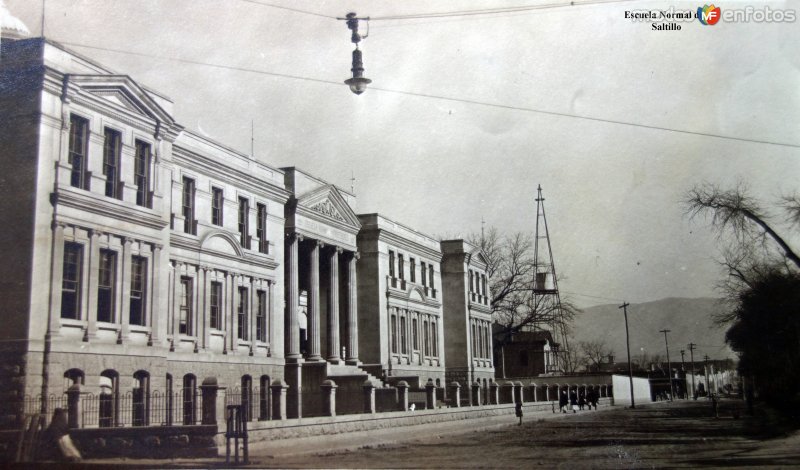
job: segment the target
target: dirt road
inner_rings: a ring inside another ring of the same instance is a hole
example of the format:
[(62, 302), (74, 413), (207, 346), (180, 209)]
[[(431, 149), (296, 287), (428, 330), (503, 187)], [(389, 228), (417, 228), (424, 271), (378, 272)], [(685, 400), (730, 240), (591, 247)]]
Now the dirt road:
[(254, 449), (252, 466), (265, 467), (363, 468), (677, 468), (744, 466), (800, 467), (800, 434), (775, 436), (764, 418), (732, 417), (731, 408), (741, 402), (725, 402), (721, 418), (710, 418), (710, 405), (706, 402), (682, 402), (643, 405), (634, 410), (617, 407), (613, 410), (601, 412), (582, 412), (567, 416), (528, 419), (522, 426), (511, 425), (453, 435), (420, 433), (418, 438), (392, 444), (366, 445), (360, 449), (294, 456), (270, 456), (268, 445)]

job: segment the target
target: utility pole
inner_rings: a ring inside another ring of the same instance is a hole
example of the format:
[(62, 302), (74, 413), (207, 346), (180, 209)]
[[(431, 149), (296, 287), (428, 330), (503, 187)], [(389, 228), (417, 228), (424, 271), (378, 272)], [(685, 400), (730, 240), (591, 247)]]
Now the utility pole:
[(707, 396), (710, 396), (710, 385), (708, 375), (708, 362), (709, 358), (707, 354), (704, 357), (704, 370), (705, 374), (706, 390)]
[(674, 397), (674, 390), (672, 380), (671, 367), (671, 363), (669, 353), (667, 334), (672, 330), (666, 329), (663, 330), (658, 330), (663, 333), (664, 333), (667, 358), (668, 363), (667, 376), (669, 381), (670, 391), (670, 401), (673, 401)]
[(696, 346), (695, 344), (690, 342), (688, 345), (688, 348), (690, 352), (691, 369), (692, 377), (692, 396), (696, 401), (697, 395), (696, 397), (695, 378), (695, 370), (693, 358), (693, 352)]
[(626, 335), (626, 343), (628, 360), (629, 378), (630, 387), (631, 403), (631, 409), (635, 408), (634, 392), (632, 376), (632, 369), (630, 349), (629, 332), (627, 314), (627, 308), (630, 304), (626, 302), (617, 308), (623, 309), (625, 321)]
[[(682, 380), (684, 391), (686, 387), (685, 372), (685, 366), (684, 362), (685, 354), (685, 350), (680, 350), (681, 358), (681, 371), (683, 375)], [(686, 398), (683, 399), (688, 399), (688, 393)]]

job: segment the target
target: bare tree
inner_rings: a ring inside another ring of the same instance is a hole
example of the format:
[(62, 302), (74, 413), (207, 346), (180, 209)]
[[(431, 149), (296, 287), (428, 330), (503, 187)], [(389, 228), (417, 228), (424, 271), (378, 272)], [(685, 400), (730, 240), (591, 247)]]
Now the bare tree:
[[(472, 234), (467, 238), (470, 242), (480, 247), (487, 260), (487, 275), (491, 292), (491, 305), (494, 321), (499, 328), (495, 335), (495, 347), (501, 347), (511, 340), (514, 334), (531, 325), (553, 324), (560, 329), (559, 333), (564, 337), (569, 333), (571, 322), (578, 310), (568, 299), (562, 298), (560, 305), (551, 298), (534, 295), (533, 290), (536, 269), (533, 258), (534, 242), (529, 234), (519, 232), (504, 237), (493, 227), (482, 234)], [(574, 368), (571, 359), (564, 354), (565, 366)]]
[(596, 371), (600, 369), (600, 365), (611, 355), (613, 355), (613, 351), (608, 346), (604, 340), (593, 340), (591, 341), (583, 341), (578, 343), (578, 347), (585, 361), (588, 368)]
[[(688, 192), (684, 202), (690, 217), (710, 214), (712, 226), (716, 229), (722, 246), (720, 263), (726, 271), (727, 276), (721, 280), (718, 286), (732, 306), (738, 303), (740, 293), (750, 288), (759, 280), (778, 272), (790, 273), (800, 271), (800, 257), (787, 241), (775, 228), (777, 222), (773, 222), (774, 217), (749, 195), (747, 186), (741, 182), (731, 189), (725, 189), (710, 183), (699, 184)], [(784, 196), (779, 204), (786, 214), (785, 221), (793, 226), (800, 226), (800, 195)], [(735, 309), (731, 308), (715, 318), (719, 323), (728, 323), (736, 319)]]

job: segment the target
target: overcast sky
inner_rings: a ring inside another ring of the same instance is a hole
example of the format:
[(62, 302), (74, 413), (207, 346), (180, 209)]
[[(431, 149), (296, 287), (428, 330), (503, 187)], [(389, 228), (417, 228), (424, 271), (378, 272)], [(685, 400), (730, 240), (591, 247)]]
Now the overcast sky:
[[(741, 179), (750, 184), (753, 195), (768, 201), (800, 189), (800, 148), (743, 142), (394, 93), (387, 89), (781, 143), (800, 145), (800, 30), (797, 23), (681, 23), (681, 31), (653, 31), (650, 24), (625, 20), (624, 11), (632, 9), (697, 8), (699, 3), (638, 1), (569, 7), (483, 17), (370, 21), (369, 37), (362, 43), (366, 73), (374, 87), (356, 97), (345, 86), (215, 68), (78, 47), (73, 49), (174, 98), (176, 119), (185, 127), (249, 153), (251, 120), (255, 121), (255, 155), (272, 166), (297, 166), (348, 189), (353, 172), (359, 212), (379, 212), (433, 236), (480, 232), (481, 219), (505, 232), (534, 231), (536, 185), (542, 184), (556, 264), (564, 279), (559, 286), (583, 306), (625, 299), (636, 303), (667, 297), (715, 296), (714, 285), (719, 276), (714, 240), (705, 223), (686, 220), (680, 201), (685, 191), (703, 180), (729, 185)], [(350, 76), (350, 35), (342, 21), (234, 0), (47, 0), (46, 36), (59, 41), (339, 82)], [(465, 2), (395, 1), (263, 1), (331, 16), (343, 16), (351, 10), (370, 17), (550, 3), (537, 0)], [(39, 36), (41, 1), (6, 0), (7, 7)], [(764, 7), (798, 10), (799, 2), (725, 2), (721, 8)]]

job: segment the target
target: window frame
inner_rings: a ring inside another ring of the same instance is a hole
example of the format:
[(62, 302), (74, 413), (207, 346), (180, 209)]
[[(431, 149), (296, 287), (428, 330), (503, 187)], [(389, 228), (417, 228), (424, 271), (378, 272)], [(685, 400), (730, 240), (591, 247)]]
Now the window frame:
[[(102, 248), (99, 251), (97, 296), (96, 315), (97, 322), (110, 323), (115, 323), (116, 290), (117, 268), (117, 252), (113, 250)], [(107, 299), (103, 300), (104, 295)], [(105, 307), (106, 310), (100, 311)], [(101, 313), (103, 314), (102, 320)]]
[(68, 162), (71, 166), (70, 181), (70, 186), (86, 190), (90, 189), (89, 181), (90, 181), (88, 169), (88, 157), (90, 129), (90, 123), (88, 119), (75, 114), (70, 114), (70, 122), (68, 146)]
[(224, 226), (224, 190), (219, 187), (212, 186), (212, 215), (211, 219), (212, 225), (219, 226)]
[[(148, 267), (148, 257), (137, 255), (131, 255), (131, 278), (129, 299), (129, 308), (128, 315), (129, 325), (142, 326), (147, 326), (147, 311), (146, 307), (147, 295)], [(134, 322), (133, 315), (135, 310), (138, 306), (140, 322)], [(139, 290), (134, 288), (137, 281), (137, 277), (141, 285)], [(133, 295), (137, 292), (138, 296)]]
[(180, 280), (181, 296), (178, 315), (178, 334), (186, 336), (193, 336), (193, 310), (194, 278), (187, 276), (181, 276)]
[(152, 201), (150, 189), (151, 177), (152, 151), (152, 147), (150, 143), (139, 139), (135, 139), (134, 166), (134, 183), (136, 187), (136, 205), (148, 208), (152, 208)]
[(195, 217), (196, 205), (196, 184), (195, 179), (183, 175), (182, 180), (183, 185), (182, 190), (182, 214), (184, 218), (184, 233), (193, 235), (197, 235), (197, 226)]
[[(62, 261), (62, 277), (60, 318), (71, 320), (82, 320), (81, 314), (83, 286), (83, 260), (84, 244), (70, 241), (65, 241), (64, 246), (64, 255)], [(73, 311), (71, 315), (65, 315), (65, 292), (70, 292), (74, 299), (71, 303)], [(74, 265), (75, 278), (67, 280), (68, 265)], [(67, 256), (74, 256), (75, 263), (68, 263)], [(65, 285), (68, 282), (73, 283), (75, 288), (67, 289)]]
[[(106, 177), (105, 192), (105, 196), (117, 199), (121, 199), (121, 180), (120, 175), (122, 144), (122, 132), (105, 126), (104, 131), (103, 162), (103, 173)], [(113, 174), (110, 174), (109, 168), (113, 169)]]

